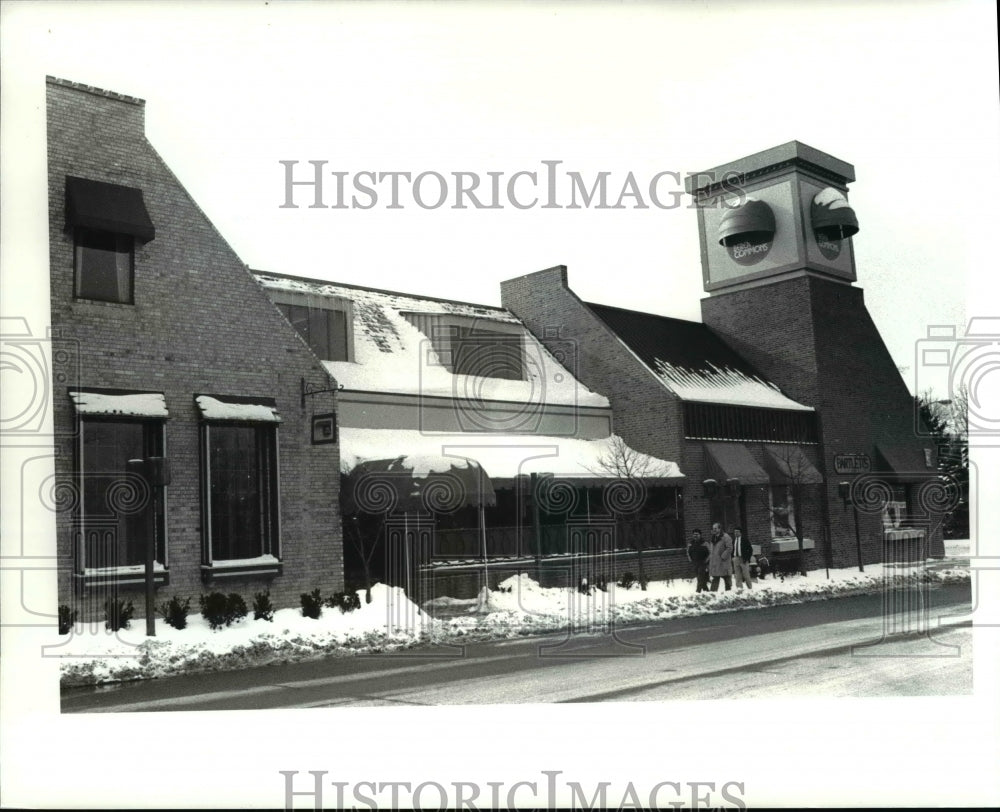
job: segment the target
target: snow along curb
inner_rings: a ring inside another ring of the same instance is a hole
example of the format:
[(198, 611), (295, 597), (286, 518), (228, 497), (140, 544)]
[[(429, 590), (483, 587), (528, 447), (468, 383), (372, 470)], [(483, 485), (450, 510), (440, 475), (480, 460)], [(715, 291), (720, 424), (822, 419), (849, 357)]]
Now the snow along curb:
[[(870, 594), (917, 583), (944, 584), (970, 581), (968, 569), (955, 568), (885, 576), (859, 574), (847, 580), (803, 580), (802, 586), (795, 585), (796, 577), (773, 591), (765, 581), (752, 590), (642, 598), (635, 594), (639, 589), (616, 589), (621, 601), (612, 603), (608, 593), (597, 591), (589, 596), (566, 590), (543, 590), (571, 599), (565, 606), (528, 611), (523, 608), (502, 608), (485, 615), (433, 620), (413, 606), (414, 628), (346, 633), (317, 629), (317, 634), (274, 633), (282, 624), (276, 623), (247, 638), (246, 634), (228, 650), (199, 643), (188, 645), (181, 639), (145, 639), (130, 647), (127, 656), (66, 656), (61, 668), (61, 686), (65, 688), (303, 661), (325, 657), (391, 652), (431, 642), (438, 644), (508, 639), (572, 629), (589, 629), (730, 611)], [(496, 605), (529, 603), (528, 596), (516, 594), (521, 587), (540, 589), (524, 575), (510, 577), (501, 586), (512, 588), (512, 592), (494, 592)], [(264, 621), (243, 621), (260, 624)]]

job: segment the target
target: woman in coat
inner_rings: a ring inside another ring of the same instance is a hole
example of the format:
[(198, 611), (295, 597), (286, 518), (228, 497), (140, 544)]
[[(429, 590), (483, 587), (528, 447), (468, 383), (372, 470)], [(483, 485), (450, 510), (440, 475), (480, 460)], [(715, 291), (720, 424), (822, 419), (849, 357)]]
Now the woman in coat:
[(714, 523), (712, 527), (713, 532), (709, 560), (709, 574), (711, 578), (711, 589), (714, 593), (718, 590), (720, 578), (724, 579), (726, 592), (732, 589), (732, 565), (733, 545), (731, 537), (722, 531), (719, 523)]

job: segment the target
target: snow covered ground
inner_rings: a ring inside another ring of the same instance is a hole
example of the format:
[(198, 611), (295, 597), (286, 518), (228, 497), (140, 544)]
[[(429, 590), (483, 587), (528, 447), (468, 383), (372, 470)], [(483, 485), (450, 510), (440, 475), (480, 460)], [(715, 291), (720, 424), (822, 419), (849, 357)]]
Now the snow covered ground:
[(806, 575), (758, 581), (751, 590), (695, 594), (693, 580), (653, 581), (644, 592), (636, 584), (627, 590), (611, 584), (606, 592), (594, 589), (589, 595), (562, 588), (542, 588), (525, 574), (508, 578), (494, 591), (475, 600), (438, 599), (431, 610), (436, 617), (412, 604), (399, 588), (375, 585), (372, 603), (366, 604), (361, 591), (361, 609), (346, 613), (326, 607), (319, 619), (304, 618), (298, 609), (277, 610), (272, 621), (245, 619), (214, 632), (196, 611), (189, 614), (187, 628), (178, 631), (157, 618), (155, 638), (145, 638), (145, 621), (132, 621), (131, 628), (114, 634), (105, 630), (102, 623), (78, 624), (70, 634), (55, 638), (46, 654), (63, 657), (62, 682), (67, 686), (160, 677), (173, 674), (232, 669), (325, 656), (388, 651), (432, 641), (461, 641), (510, 638), (567, 628), (599, 630), (609, 626), (859, 594), (882, 590), (888, 578), (954, 582), (968, 579), (969, 541), (946, 541), (947, 558), (930, 566), (901, 569), (868, 564), (862, 574), (855, 568), (813, 571)]

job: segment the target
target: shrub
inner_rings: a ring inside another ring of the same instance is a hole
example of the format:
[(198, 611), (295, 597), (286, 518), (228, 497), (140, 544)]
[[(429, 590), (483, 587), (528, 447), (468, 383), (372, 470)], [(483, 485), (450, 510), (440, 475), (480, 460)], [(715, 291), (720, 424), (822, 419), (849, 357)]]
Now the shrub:
[(78, 612), (72, 609), (67, 605), (59, 605), (58, 610), (58, 633), (61, 635), (69, 634), (76, 622)]
[(106, 599), (104, 605), (105, 628), (111, 631), (117, 631), (123, 628), (128, 630), (134, 611), (134, 607), (132, 601), (125, 602), (121, 599), (114, 600)]
[(213, 630), (220, 628), (224, 625), (229, 627), (232, 623), (244, 618), (248, 612), (244, 599), (237, 593), (224, 594), (220, 592), (213, 592), (200, 597), (201, 614)]
[(248, 615), (248, 608), (246, 603), (242, 596), (237, 593), (231, 593), (227, 596), (226, 609), (226, 613), (227, 617), (226, 622), (226, 626), (243, 619)]
[(326, 605), (332, 608), (339, 608), (342, 614), (360, 608), (361, 603), (356, 591), (345, 591), (335, 593), (326, 600)]
[(628, 589), (635, 584), (636, 579), (632, 572), (628, 571), (623, 573), (618, 581), (618, 585), (624, 589)]
[(254, 620), (258, 620), (262, 619), (270, 622), (273, 621), (274, 609), (270, 599), (269, 590), (266, 589), (262, 592), (255, 593), (253, 603)]
[(320, 591), (318, 588), (309, 593), (302, 593), (300, 596), (302, 606), (301, 611), (303, 617), (318, 619), (322, 613), (322, 599), (320, 595)]
[(187, 616), (189, 612), (190, 604), (190, 598), (185, 599), (183, 602), (175, 594), (170, 601), (164, 603), (159, 607), (166, 623), (176, 629), (180, 630), (185, 628), (187, 624)]

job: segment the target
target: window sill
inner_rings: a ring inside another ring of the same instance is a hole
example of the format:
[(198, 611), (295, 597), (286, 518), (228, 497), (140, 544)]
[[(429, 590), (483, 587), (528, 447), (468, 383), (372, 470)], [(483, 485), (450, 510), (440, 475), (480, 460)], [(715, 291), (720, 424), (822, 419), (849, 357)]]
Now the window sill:
[[(143, 566), (132, 566), (126, 567), (99, 569), (91, 569), (75, 573), (74, 577), (85, 588), (115, 584), (119, 586), (140, 586), (145, 584), (145, 571)], [(154, 586), (170, 585), (169, 571), (157, 563), (154, 568)]]
[(283, 571), (283, 563), (271, 556), (264, 556), (258, 559), (218, 561), (211, 564), (205, 564), (201, 566), (202, 581), (206, 583), (228, 579), (252, 577), (264, 577), (268, 578), (281, 575)]
[[(793, 537), (789, 538), (772, 539), (770, 549), (771, 553), (794, 552), (798, 552), (798, 540)], [(813, 540), (809, 538), (803, 538), (802, 550), (808, 550), (816, 548)]]

